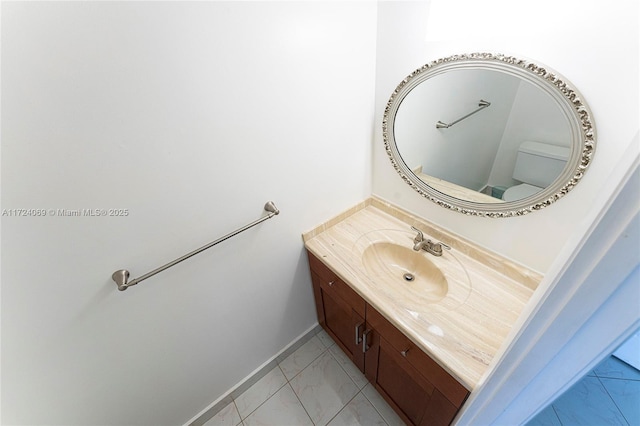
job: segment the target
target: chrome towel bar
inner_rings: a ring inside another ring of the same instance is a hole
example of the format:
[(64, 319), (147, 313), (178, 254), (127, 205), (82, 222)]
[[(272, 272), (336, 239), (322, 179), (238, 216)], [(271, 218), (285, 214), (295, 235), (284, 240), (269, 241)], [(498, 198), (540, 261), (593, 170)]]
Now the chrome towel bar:
[(438, 121), (436, 124), (436, 128), (448, 128), (461, 121), (476, 113), (485, 108), (486, 108), (491, 105), (491, 103), (487, 101), (485, 101), (481, 99), (478, 104), (479, 108), (478, 108), (470, 113), (448, 124), (441, 122), (443, 121)]
[(128, 281), (130, 274), (128, 270), (117, 270), (112, 275), (112, 280), (116, 283), (118, 290), (123, 291), (130, 287), (167, 269), (183, 261), (228, 239), (274, 216), (279, 214), (279, 211), (273, 202), (270, 201), (265, 204), (264, 208), (269, 214), (214, 241), (183, 256), (131, 281)]

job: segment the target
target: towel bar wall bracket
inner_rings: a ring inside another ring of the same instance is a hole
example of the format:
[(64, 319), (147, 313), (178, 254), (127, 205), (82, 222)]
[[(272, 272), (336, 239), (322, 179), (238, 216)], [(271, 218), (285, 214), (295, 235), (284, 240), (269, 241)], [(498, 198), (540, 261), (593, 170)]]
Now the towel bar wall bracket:
[(272, 201), (268, 201), (264, 206), (264, 210), (269, 213), (269, 214), (214, 241), (187, 254), (152, 271), (139, 277), (129, 281), (130, 274), (128, 270), (123, 269), (115, 271), (112, 275), (112, 279), (116, 283), (118, 290), (123, 291), (130, 287), (139, 283), (144, 280), (177, 264), (191, 257), (252, 227), (280, 213), (276, 206)]

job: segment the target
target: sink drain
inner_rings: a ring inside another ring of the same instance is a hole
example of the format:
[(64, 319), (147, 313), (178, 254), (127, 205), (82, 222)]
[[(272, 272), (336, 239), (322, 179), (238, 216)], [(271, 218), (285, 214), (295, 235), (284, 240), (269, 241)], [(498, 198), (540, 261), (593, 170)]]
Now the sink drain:
[(405, 273), (403, 276), (404, 280), (409, 282), (413, 281), (415, 278), (415, 276), (413, 274), (409, 273)]

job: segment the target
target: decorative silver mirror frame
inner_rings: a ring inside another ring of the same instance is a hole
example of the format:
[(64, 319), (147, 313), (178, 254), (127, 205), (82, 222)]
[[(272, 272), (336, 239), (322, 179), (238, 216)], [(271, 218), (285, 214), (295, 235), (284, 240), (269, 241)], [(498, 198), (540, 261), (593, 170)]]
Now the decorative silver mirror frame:
[[(433, 61), (414, 71), (399, 84), (391, 96), (386, 106), (382, 123), (385, 148), (392, 164), (403, 180), (424, 197), (441, 206), (468, 215), (491, 217), (506, 217), (521, 216), (548, 206), (563, 197), (580, 181), (591, 162), (595, 149), (595, 129), (591, 112), (583, 98), (574, 86), (558, 73), (527, 60), (501, 54), (485, 53), (471, 53), (451, 56)], [(415, 175), (406, 164), (398, 151), (393, 130), (396, 114), (404, 98), (418, 85), (436, 75), (455, 69), (492, 69), (520, 77), (548, 93), (557, 101), (570, 123), (572, 138), (572, 147), (570, 157), (564, 170), (550, 186), (534, 195), (520, 200), (501, 203), (478, 203), (459, 199), (440, 192), (429, 186)]]

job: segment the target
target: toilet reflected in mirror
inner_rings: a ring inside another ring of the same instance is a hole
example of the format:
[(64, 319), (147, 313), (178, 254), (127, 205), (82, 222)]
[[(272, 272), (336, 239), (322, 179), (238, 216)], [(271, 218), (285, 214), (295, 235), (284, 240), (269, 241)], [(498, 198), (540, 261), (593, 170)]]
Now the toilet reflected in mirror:
[[(520, 216), (542, 209), (561, 199), (579, 183), (592, 160), (596, 143), (596, 136), (593, 118), (584, 98), (570, 82), (550, 68), (525, 59), (497, 53), (479, 52), (445, 57), (429, 62), (405, 77), (392, 93), (385, 109), (382, 124), (382, 134), (389, 160), (404, 181), (424, 197), (440, 206), (463, 214), (496, 218)], [(523, 158), (515, 171), (516, 156)], [(534, 170), (525, 170), (525, 164), (533, 164)]]
[(505, 190), (501, 198), (505, 201), (513, 201), (523, 199), (532, 196), (545, 188), (555, 181), (564, 169), (570, 153), (570, 148), (531, 141), (525, 141), (520, 146), (518, 152), (513, 175), (513, 179), (521, 183), (512, 186)]

